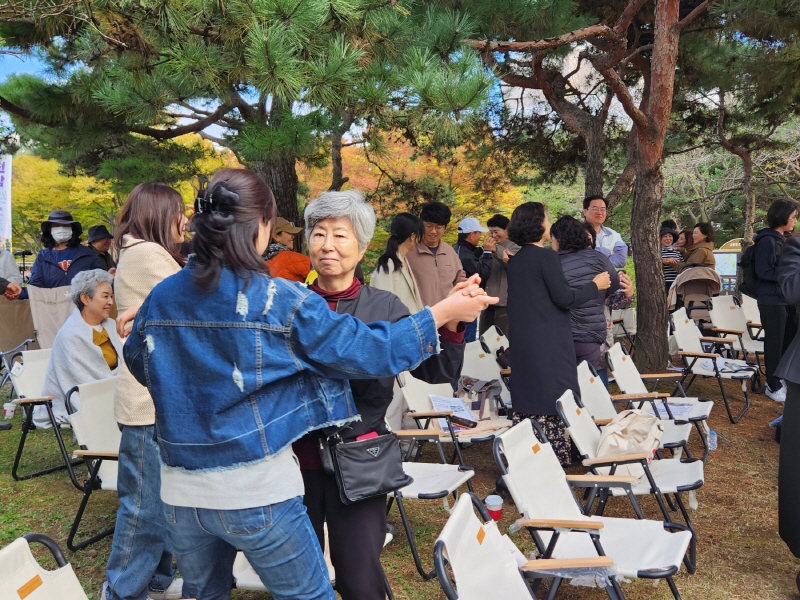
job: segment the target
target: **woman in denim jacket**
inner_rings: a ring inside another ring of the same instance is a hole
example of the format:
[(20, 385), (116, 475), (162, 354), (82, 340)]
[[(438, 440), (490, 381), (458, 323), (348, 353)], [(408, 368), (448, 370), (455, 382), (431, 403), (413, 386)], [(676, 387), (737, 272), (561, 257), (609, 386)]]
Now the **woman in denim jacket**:
[(156, 409), (156, 433), (163, 463), (161, 487), (171, 543), (184, 579), (184, 594), (208, 600), (229, 599), (236, 548), (241, 549), (275, 599), (334, 599), (323, 557), (302, 502), (303, 482), (291, 444), (312, 430), (353, 422), (358, 417), (347, 380), (386, 377), (416, 366), (439, 350), (437, 324), (473, 320), (484, 307), (497, 301), (482, 294), (474, 282), (435, 306), (394, 323), (380, 322), (366, 325), (351, 316), (335, 314), (320, 296), (293, 282), (268, 277), (261, 255), (268, 245), (276, 206), (269, 187), (254, 173), (236, 168), (219, 170), (197, 200), (193, 222), (195, 257), (178, 273), (155, 287), (140, 309), (123, 353), (133, 375), (150, 390)]

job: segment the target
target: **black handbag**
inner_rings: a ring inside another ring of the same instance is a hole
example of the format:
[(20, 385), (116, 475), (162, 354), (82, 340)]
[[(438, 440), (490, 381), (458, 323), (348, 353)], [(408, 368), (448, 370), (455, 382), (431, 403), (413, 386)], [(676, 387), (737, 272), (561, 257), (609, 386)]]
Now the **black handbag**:
[(391, 433), (368, 439), (344, 442), (337, 433), (319, 440), (320, 454), (325, 472), (334, 475), (342, 503), (348, 505), (362, 500), (392, 492), (413, 482), (413, 478), (407, 475), (402, 468), (402, 455), (397, 436)]

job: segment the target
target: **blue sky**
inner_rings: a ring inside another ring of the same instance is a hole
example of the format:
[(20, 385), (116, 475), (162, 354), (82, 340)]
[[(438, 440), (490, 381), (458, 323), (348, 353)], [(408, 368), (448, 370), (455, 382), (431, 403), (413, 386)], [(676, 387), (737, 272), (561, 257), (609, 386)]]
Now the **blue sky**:
[(9, 75), (19, 73), (26, 73), (35, 74), (43, 72), (45, 68), (43, 64), (39, 60), (34, 57), (28, 56), (21, 56), (0, 54), (0, 82), (4, 81)]

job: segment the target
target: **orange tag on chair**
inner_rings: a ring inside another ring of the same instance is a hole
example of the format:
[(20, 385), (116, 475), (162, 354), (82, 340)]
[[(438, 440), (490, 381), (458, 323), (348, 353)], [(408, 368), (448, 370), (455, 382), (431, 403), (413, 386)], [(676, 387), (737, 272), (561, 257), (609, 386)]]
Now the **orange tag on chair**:
[(43, 581), (40, 575), (37, 575), (17, 590), (18, 595), (21, 600), (27, 597), (42, 585), (43, 585)]
[(484, 540), (486, 535), (484, 530), (482, 526), (478, 532), (476, 538), (477, 536), (477, 539), (478, 543), (482, 545), (482, 543)]
[(590, 377), (590, 383), (594, 383), (594, 379), (595, 381), (594, 377)]
[(581, 412), (580, 408), (577, 408), (576, 411), (576, 415), (580, 415), (581, 413)]
[(533, 454), (537, 454), (540, 450), (541, 449), (539, 444), (537, 444), (532, 447)]
[(687, 318), (685, 321), (685, 324), (688, 324), (689, 322), (689, 321)]
[(622, 359), (623, 362), (627, 360), (627, 356), (623, 356)]
[(737, 306), (731, 306), (730, 305), (729, 310), (736, 310), (737, 308)]
[(479, 358), (485, 358), (486, 356), (486, 354), (485, 353), (481, 353), (480, 355), (479, 353)]

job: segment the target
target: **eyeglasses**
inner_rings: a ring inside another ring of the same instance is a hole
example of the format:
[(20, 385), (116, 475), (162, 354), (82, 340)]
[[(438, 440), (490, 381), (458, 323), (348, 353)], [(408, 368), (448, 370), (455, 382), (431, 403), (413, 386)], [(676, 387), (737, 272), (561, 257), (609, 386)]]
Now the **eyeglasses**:
[(603, 207), (589, 207), (591, 208), (587, 208), (588, 212), (597, 213), (605, 213), (607, 212), (607, 208)]

